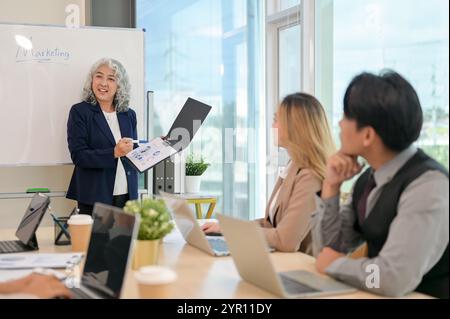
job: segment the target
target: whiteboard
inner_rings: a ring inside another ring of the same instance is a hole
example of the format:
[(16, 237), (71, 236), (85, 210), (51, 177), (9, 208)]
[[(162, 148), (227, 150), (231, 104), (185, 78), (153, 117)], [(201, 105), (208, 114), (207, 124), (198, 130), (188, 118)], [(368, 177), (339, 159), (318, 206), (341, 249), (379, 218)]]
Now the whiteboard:
[[(91, 66), (98, 60), (104, 57), (116, 59), (122, 63), (127, 71), (131, 84), (131, 98), (130, 107), (137, 112), (139, 138), (144, 137), (144, 33), (140, 30), (131, 29), (85, 28), (71, 29), (62, 27), (0, 24), (0, 140), (0, 166), (34, 165), (33, 166), (67, 164), (72, 163), (67, 144), (67, 120), (71, 106), (81, 101), (82, 88)], [(16, 41), (16, 34), (31, 40), (33, 46), (32, 50), (24, 50)]]

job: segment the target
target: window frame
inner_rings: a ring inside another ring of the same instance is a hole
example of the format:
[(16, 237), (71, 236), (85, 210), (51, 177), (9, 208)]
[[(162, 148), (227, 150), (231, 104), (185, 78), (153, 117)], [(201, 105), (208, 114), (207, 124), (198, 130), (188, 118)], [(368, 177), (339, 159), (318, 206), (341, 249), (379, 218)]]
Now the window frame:
[(285, 166), (289, 158), (287, 152), (279, 147), (276, 153), (273, 149), (272, 115), (276, 110), (277, 105), (281, 102), (279, 99), (279, 87), (280, 83), (279, 78), (279, 52), (280, 48), (279, 35), (279, 31), (283, 29), (298, 25), (300, 26), (300, 41), (301, 45), (299, 58), (300, 68), (300, 86), (297, 90), (315, 95), (315, 81), (316, 77), (315, 64), (315, 4), (314, 0), (301, 0), (300, 4), (294, 6), (280, 11), (276, 11), (276, 0), (266, 0), (266, 45), (266, 114), (268, 115), (266, 121), (266, 158), (274, 160), (275, 169), (267, 170), (266, 181), (266, 195), (269, 199), (280, 169)]

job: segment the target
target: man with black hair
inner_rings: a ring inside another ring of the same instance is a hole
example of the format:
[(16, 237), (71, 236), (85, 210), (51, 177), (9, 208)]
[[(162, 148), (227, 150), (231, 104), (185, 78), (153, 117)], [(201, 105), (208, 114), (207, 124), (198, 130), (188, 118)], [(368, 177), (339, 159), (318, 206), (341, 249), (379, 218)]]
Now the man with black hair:
[[(360, 74), (352, 80), (344, 96), (344, 118), (340, 121), (342, 149), (328, 160), (326, 175), (321, 193), (316, 198), (316, 210), (312, 218), (313, 251), (317, 257), (316, 266), (319, 271), (364, 290), (388, 296), (401, 296), (413, 291), (418, 291), (438, 298), (449, 298), (449, 257), (448, 253), (449, 231), (449, 187), (448, 170), (413, 145), (420, 135), (423, 119), (421, 106), (414, 88), (400, 75), (392, 71), (386, 71), (379, 76), (367, 73)], [(358, 162), (359, 155), (371, 165), (357, 180), (345, 205), (339, 205), (341, 184), (362, 171), (363, 165)], [(365, 243), (367, 254), (355, 259), (347, 255)]]

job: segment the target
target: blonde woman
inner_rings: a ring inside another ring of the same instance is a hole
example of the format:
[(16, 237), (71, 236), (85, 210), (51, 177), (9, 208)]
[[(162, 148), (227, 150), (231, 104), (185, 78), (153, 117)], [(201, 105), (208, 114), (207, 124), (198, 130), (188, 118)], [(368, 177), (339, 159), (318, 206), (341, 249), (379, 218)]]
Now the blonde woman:
[[(324, 109), (318, 100), (309, 94), (297, 93), (286, 97), (278, 108), (274, 118), (273, 128), (278, 129), (278, 138), (277, 145), (286, 149), (290, 156), (291, 160), (288, 165), (278, 178), (266, 208), (265, 217), (259, 221), (269, 245), (279, 251), (290, 252), (300, 251), (305, 253), (312, 254), (310, 230), (310, 218), (315, 208), (315, 194), (320, 191), (325, 174), (327, 158), (334, 153), (335, 149)], [(206, 234), (220, 232), (220, 226), (216, 223), (205, 223), (202, 228)]]

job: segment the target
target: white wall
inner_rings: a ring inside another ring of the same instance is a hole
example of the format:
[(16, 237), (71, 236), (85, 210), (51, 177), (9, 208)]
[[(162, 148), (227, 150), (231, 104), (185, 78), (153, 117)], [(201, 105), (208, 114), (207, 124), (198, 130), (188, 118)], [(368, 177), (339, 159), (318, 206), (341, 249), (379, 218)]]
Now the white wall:
[(60, 25), (64, 25), (66, 16), (65, 9), (68, 4), (77, 4), (80, 8), (80, 21), (81, 25), (84, 25), (86, 21), (86, 9), (88, 2), (84, 0), (0, 0), (0, 23), (14, 23), (37, 24)]
[[(67, 13), (65, 11), (66, 6), (70, 4), (77, 4), (80, 8), (80, 24), (84, 26), (89, 19), (89, 0), (0, 0), (0, 23), (46, 24), (47, 25), (64, 25)], [(30, 187), (46, 187), (53, 191), (66, 191), (68, 186), (73, 169), (72, 165), (66, 166), (44, 167), (0, 167), (0, 193), (19, 193), (23, 192)], [(28, 199), (0, 199), (0, 228), (13, 228), (17, 227), (30, 200)], [(69, 213), (76, 203), (72, 201), (62, 198), (52, 198), (51, 206), (54, 212), (59, 215), (64, 215)], [(42, 224), (51, 225), (51, 220), (47, 213)], [(2, 152), (7, 150), (1, 149)]]

